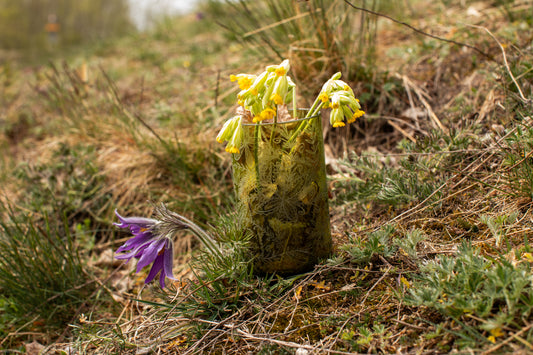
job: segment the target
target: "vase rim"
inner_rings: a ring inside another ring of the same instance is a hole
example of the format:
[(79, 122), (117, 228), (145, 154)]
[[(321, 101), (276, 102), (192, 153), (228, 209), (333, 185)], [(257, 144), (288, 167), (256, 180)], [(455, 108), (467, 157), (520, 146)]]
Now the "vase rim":
[[(252, 123), (253, 122), (242, 123), (243, 126), (265, 126), (277, 124), (275, 125), (281, 125), (304, 121), (312, 118), (319, 117), (320, 115), (320, 111), (318, 111), (315, 115), (308, 117), (299, 118), (281, 122), (274, 122), (262, 123), (264, 122)], [(307, 112), (311, 110), (308, 108), (298, 108), (297, 111), (302, 111)], [(288, 111), (290, 114), (293, 110), (294, 109), (289, 109)]]

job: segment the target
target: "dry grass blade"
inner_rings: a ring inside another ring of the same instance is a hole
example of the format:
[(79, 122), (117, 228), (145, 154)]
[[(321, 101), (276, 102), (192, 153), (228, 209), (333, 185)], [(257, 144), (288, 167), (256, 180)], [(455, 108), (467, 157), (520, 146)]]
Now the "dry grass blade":
[(503, 59), (503, 63), (508, 74), (515, 86), (519, 93), (521, 99), (523, 103), (527, 104), (531, 103), (533, 99), (529, 99), (525, 97), (520, 86), (514, 76), (509, 66), (506, 53), (504, 48), (500, 42), (488, 28), (480, 26), (469, 24), (468, 26), (484, 30), (491, 36), (498, 45), (501, 51)]

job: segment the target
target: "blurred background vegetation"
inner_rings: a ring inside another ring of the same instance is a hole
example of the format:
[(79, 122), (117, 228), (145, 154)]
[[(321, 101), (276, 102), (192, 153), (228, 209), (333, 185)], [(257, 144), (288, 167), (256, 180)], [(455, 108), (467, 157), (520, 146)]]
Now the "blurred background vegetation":
[(132, 31), (134, 26), (129, 15), (129, 5), (127, 0), (23, 0), (19, 1), (5, 0), (0, 0), (0, 48), (9, 49), (28, 50), (35, 53), (53, 49), (59, 46), (65, 46), (84, 43), (112, 36), (118, 36)]

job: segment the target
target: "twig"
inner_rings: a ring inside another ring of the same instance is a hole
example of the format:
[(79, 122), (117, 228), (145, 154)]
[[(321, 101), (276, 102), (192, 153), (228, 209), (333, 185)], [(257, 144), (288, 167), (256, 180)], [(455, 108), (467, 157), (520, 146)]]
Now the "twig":
[(413, 136), (403, 129), (398, 125), (391, 120), (387, 120), (387, 123), (397, 130), (405, 137), (412, 141), (414, 143), (416, 143), (416, 139)]
[[(246, 33), (243, 36), (243, 38), (246, 38), (256, 34), (283, 24), (303, 17), (310, 15), (310, 12), (305, 12), (282, 20), (254, 30)], [(322, 10), (318, 9), (317, 11), (318, 13)]]
[(401, 25), (407, 27), (415, 32), (434, 39), (445, 42), (472, 49), (491, 60), (496, 61), (492, 56), (476, 47), (465, 43), (447, 39), (431, 34), (414, 27), (406, 22), (400, 21), (389, 16), (378, 12), (361, 7), (357, 6), (353, 4), (348, 0), (344, 0), (345, 3), (355, 9), (369, 13), (373, 15), (385, 18), (391, 21)]
[(414, 90), (415, 93), (420, 101), (426, 109), (430, 118), (441, 131), (447, 132), (447, 128), (443, 125), (434, 112), (431, 106), (425, 98), (429, 96), (424, 92), (411, 81), (407, 76), (403, 75), (401, 78), (405, 86), (405, 87), (409, 87)]
[(391, 320), (399, 324), (401, 324), (410, 327), (414, 329), (426, 331), (428, 330), (427, 327), (423, 327), (408, 323), (409, 322), (404, 322), (404, 321), (392, 318)]
[[(250, 340), (261, 341), (275, 344), (292, 348), (300, 349), (304, 349), (313, 351), (317, 350), (315, 346), (303, 344), (299, 344), (294, 342), (285, 341), (263, 337), (257, 336), (246, 332), (239, 329), (237, 329), (236, 332), (238, 335)], [(344, 352), (340, 351), (336, 351), (328, 349), (323, 349), (317, 349), (324, 352), (335, 354), (354, 354), (352, 353)]]
[(495, 41), (497, 43), (501, 50), (504, 63), (504, 65), (508, 73), (508, 74), (515, 85), (520, 95), (521, 100), (525, 103), (531, 103), (532, 101), (531, 99), (527, 99), (524, 95), (519, 85), (511, 71), (508, 63), (505, 51), (502, 45), (497, 38), (493, 35), (491, 31), (485, 27), (477, 25), (467, 24), (467, 26), (485, 30)]

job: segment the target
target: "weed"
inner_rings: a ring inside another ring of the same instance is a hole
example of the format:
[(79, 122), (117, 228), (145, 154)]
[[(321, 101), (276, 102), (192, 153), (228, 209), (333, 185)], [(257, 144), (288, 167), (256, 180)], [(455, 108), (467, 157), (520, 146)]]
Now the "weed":
[(530, 154), (533, 148), (533, 129), (527, 119), (524, 122), (517, 125), (515, 129), (506, 139), (506, 146), (502, 150), (504, 170), (506, 174), (508, 183), (508, 187), (511, 194), (517, 197), (533, 198), (533, 159)]
[(358, 264), (366, 264), (381, 256), (386, 258), (392, 256), (396, 248), (391, 245), (391, 237), (395, 231), (395, 228), (391, 225), (387, 225), (382, 228), (369, 234), (366, 240), (364, 239), (350, 236), (349, 243), (341, 246), (341, 249), (347, 252), (350, 257), (352, 262)]
[[(495, 258), (487, 258), (482, 256), (470, 245), (463, 243), (455, 256), (441, 256), (434, 260), (421, 265), (421, 273), (414, 278), (413, 286), (405, 297), (406, 301), (412, 305), (429, 307), (435, 309), (454, 320), (461, 325), (464, 332), (462, 338), (464, 346), (476, 346), (475, 341), (481, 341), (487, 343), (496, 337), (501, 336), (506, 332), (517, 331), (527, 324), (523, 322), (533, 313), (533, 289), (531, 275), (531, 265), (527, 260), (516, 263), (512, 263), (503, 256)], [(533, 332), (529, 331), (526, 338), (529, 343), (533, 338)]]
[(433, 173), (434, 162), (421, 156), (417, 158), (409, 156), (399, 163), (404, 169), (400, 170), (393, 168), (386, 164), (382, 164), (377, 156), (367, 155), (360, 157), (354, 155), (351, 162), (346, 160), (341, 163), (347, 167), (347, 178), (337, 180), (338, 193), (336, 197), (336, 203), (359, 201), (364, 204), (374, 202), (395, 206), (400, 206), (415, 202), (420, 202), (430, 198), (428, 203), (437, 202), (441, 195), (438, 188), (442, 182), (441, 178), (437, 179)]
[(484, 215), (480, 216), (481, 222), (487, 225), (495, 240), (496, 247), (500, 247), (506, 236), (507, 232), (504, 228), (509, 229), (509, 224), (513, 224), (516, 220), (518, 214), (515, 212), (508, 215), (503, 215), (495, 216)]
[(407, 255), (414, 259), (418, 258), (417, 257), (417, 244), (426, 239), (423, 231), (418, 229), (414, 229), (416, 230), (409, 231), (404, 237), (398, 238), (394, 240), (394, 245), (400, 248), (407, 253)]

